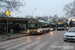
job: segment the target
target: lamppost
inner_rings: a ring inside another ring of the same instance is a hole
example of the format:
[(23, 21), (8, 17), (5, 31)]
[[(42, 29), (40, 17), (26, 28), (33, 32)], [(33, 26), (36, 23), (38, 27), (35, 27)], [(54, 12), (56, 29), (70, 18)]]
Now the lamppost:
[(35, 8), (32, 12), (32, 17), (33, 15), (34, 11), (38, 9)]

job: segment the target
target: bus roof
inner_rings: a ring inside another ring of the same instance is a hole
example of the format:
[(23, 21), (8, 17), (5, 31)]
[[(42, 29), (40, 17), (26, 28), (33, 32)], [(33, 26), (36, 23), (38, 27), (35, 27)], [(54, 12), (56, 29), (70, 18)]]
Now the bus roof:
[(38, 22), (45, 23), (49, 23), (49, 22), (41, 20), (38, 20)]
[(65, 23), (63, 22), (57, 22), (60, 23)]
[(57, 24), (55, 23), (50, 23), (53, 24)]

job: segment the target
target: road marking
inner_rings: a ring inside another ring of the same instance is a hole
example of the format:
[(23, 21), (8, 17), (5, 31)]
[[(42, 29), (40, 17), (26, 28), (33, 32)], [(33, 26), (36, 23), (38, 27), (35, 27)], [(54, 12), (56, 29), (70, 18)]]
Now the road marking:
[(47, 50), (54, 50), (58, 43), (58, 41), (54, 41), (56, 42), (53, 42)]
[(0, 41), (0, 45), (4, 45), (15, 42), (21, 40), (25, 39), (24, 40), (28, 37), (22, 37), (24, 38), (19, 38), (7, 41), (1, 42)]
[(18, 41), (20, 42), (13, 43), (6, 45), (1, 46), (0, 49), (8, 47), (12, 45), (14, 45), (22, 42), (24, 41)]
[(64, 43), (62, 49), (63, 50), (69, 50), (69, 49), (68, 46), (69, 48), (69, 43)]
[(49, 41), (47, 41), (41, 44), (32, 50), (39, 50), (46, 45)]
[(32, 41), (28, 41), (23, 43), (22, 43), (11, 47), (6, 49), (7, 50), (15, 49), (16, 48), (22, 45), (24, 45)]
[(25, 50), (30, 47), (38, 43), (40, 41), (36, 41), (32, 43), (19, 49), (20, 50)]

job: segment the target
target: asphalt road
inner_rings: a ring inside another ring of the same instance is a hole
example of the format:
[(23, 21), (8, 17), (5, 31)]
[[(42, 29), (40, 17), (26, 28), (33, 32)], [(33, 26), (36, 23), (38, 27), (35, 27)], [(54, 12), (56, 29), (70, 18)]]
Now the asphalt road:
[(0, 42), (0, 50), (75, 50), (75, 42), (69, 42), (71, 41), (64, 42), (63, 37), (63, 36), (66, 31), (54, 31), (40, 35), (27, 35), (29, 36), (19, 38), (6, 41)]

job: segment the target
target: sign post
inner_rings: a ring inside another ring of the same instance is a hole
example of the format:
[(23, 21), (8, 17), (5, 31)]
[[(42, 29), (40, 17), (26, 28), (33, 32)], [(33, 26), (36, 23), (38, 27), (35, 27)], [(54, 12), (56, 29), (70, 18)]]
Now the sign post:
[[(8, 33), (8, 21), (9, 11), (6, 11), (7, 21), (7, 35)], [(9, 37), (10, 39), (10, 35), (8, 35)]]
[(9, 11), (6, 11), (6, 15), (9, 16)]

